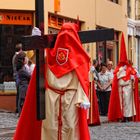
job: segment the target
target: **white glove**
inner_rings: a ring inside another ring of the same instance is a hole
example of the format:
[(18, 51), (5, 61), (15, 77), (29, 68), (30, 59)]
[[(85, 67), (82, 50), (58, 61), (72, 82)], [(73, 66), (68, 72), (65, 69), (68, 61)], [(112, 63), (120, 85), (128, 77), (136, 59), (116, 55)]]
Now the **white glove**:
[(133, 80), (134, 80), (134, 75), (130, 75), (130, 79)]
[(89, 109), (90, 105), (90, 103), (88, 102), (84, 102), (80, 104), (80, 107), (86, 110), (87, 109)]
[(137, 77), (140, 78), (140, 74), (138, 73), (137, 72)]
[(95, 71), (95, 67), (92, 66), (90, 69), (91, 72), (94, 72)]
[(32, 36), (41, 36), (41, 32), (39, 28), (35, 27), (32, 29)]

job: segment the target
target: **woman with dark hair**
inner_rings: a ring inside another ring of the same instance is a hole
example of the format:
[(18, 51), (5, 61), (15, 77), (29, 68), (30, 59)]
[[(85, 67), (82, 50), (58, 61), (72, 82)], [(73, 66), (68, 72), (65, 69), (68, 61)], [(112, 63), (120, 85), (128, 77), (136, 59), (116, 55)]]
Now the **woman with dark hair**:
[(26, 95), (26, 93), (30, 79), (31, 75), (28, 69), (26, 64), (27, 64), (26, 56), (25, 52), (20, 52), (16, 57), (16, 67), (19, 81), (18, 84), (19, 90), (19, 94), (18, 105), (19, 115), (20, 115), (24, 102)]
[(108, 72), (107, 71), (107, 65), (103, 63), (101, 65), (101, 71), (99, 73), (99, 82), (97, 83), (99, 88), (99, 92), (100, 104), (100, 111), (101, 115), (105, 115), (106, 116), (108, 112), (108, 108), (110, 96), (111, 88), (112, 78), (110, 73)]

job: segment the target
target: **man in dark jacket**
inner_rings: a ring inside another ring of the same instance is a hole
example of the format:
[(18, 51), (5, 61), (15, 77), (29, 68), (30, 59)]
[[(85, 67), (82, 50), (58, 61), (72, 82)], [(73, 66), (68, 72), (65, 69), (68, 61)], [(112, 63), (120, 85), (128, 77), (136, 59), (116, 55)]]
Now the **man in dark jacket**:
[(17, 92), (16, 97), (16, 113), (18, 113), (18, 100), (19, 96), (18, 87), (18, 79), (16, 67), (16, 63), (15, 59), (18, 53), (19, 54), (21, 51), (22, 53), (22, 43), (20, 42), (18, 42), (15, 47), (15, 53), (12, 59), (13, 71), (13, 77), (16, 83)]

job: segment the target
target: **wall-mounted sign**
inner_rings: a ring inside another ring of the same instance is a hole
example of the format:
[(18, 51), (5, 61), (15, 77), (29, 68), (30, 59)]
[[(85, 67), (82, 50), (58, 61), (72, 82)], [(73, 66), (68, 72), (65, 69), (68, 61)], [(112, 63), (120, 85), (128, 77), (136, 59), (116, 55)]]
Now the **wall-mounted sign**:
[(60, 0), (54, 0), (54, 12), (60, 12)]
[(26, 13), (22, 12), (24, 13), (20, 12), (7, 12), (3, 11), (5, 12), (0, 12), (0, 24), (4, 24), (17, 25), (32, 25), (33, 23), (33, 14), (31, 13)]

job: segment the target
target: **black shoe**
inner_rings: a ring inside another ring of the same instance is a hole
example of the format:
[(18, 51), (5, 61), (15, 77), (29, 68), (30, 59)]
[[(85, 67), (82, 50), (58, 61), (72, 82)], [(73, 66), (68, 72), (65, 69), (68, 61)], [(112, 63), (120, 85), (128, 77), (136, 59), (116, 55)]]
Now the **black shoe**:
[(107, 116), (107, 114), (103, 113), (99, 114), (102, 116)]
[(126, 123), (126, 120), (121, 120), (121, 123)]
[(129, 117), (126, 117), (126, 122), (130, 122)]
[(18, 108), (16, 108), (15, 113), (18, 113)]

